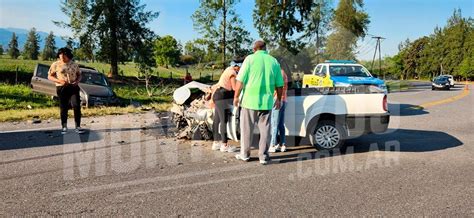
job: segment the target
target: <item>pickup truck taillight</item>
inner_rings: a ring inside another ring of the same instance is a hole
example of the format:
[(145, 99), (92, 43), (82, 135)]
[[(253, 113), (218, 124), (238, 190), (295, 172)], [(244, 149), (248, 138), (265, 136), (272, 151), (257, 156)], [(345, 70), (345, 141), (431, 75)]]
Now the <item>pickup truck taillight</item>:
[(388, 107), (387, 96), (386, 94), (383, 99), (383, 109), (384, 111), (388, 111)]

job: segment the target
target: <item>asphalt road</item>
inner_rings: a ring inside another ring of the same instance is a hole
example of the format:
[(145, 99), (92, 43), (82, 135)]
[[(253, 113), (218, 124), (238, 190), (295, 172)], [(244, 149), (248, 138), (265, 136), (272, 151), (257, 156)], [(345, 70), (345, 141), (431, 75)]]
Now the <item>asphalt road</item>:
[(85, 135), (79, 136), (71, 132), (64, 136), (59, 133), (57, 120), (44, 121), (40, 124), (16, 123), (0, 123), (0, 216), (23, 215), (113, 215), (204, 216), (213, 215), (236, 216), (283, 216), (306, 215), (329, 216), (395, 215), (420, 216), (451, 216), (474, 217), (474, 211), (474, 109), (474, 93), (469, 93), (466, 97), (450, 102), (444, 102), (422, 109), (415, 106), (459, 96), (464, 92), (460, 86), (450, 91), (431, 91), (429, 86), (420, 82), (413, 90), (389, 94), (390, 109), (392, 113), (390, 129), (386, 134), (370, 135), (347, 141), (348, 149), (332, 152), (317, 152), (308, 145), (290, 147), (289, 152), (273, 154), (272, 164), (261, 166), (256, 158), (247, 163), (236, 161), (233, 154), (210, 151), (210, 143), (177, 141), (170, 137), (172, 133), (166, 115), (146, 114), (83, 119), (88, 131)]

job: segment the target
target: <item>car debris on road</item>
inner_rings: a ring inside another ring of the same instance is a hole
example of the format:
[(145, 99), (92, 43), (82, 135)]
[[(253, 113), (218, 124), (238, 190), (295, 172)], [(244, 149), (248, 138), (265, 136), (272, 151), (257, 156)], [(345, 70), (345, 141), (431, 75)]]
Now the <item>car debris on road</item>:
[[(204, 84), (193, 81), (177, 89), (173, 94), (174, 102), (171, 111), (173, 114), (173, 120), (176, 126), (176, 138), (179, 139), (206, 140), (212, 140), (212, 126), (208, 125), (212, 122), (213, 110), (210, 108), (209, 101), (206, 100), (206, 95), (209, 94), (209, 85)], [(205, 122), (210, 120), (211, 122)]]

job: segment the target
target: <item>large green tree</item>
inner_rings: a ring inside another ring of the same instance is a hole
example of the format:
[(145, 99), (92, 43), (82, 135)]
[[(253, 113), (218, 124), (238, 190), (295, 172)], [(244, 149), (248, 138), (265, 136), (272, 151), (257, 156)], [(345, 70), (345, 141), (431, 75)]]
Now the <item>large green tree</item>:
[(191, 41), (189, 41), (185, 43), (184, 49), (185, 55), (188, 55), (193, 57), (193, 58), (197, 63), (199, 65), (203, 62), (206, 54), (206, 48), (201, 45), (195, 40)]
[(366, 36), (369, 22), (370, 24), (369, 16), (363, 9), (364, 4), (362, 0), (340, 0), (334, 15), (334, 20), (331, 22), (334, 30), (328, 38), (327, 52), (331, 59), (355, 59), (355, 54), (354, 52), (358, 39)]
[(79, 39), (80, 43), (80, 47), (85, 49), (84, 53), (90, 54), (97, 47), (97, 58), (103, 61), (106, 61), (111, 64), (110, 76), (114, 77), (118, 75), (118, 63), (128, 60), (135, 54), (149, 36), (154, 33), (145, 26), (159, 15), (157, 12), (145, 11), (145, 5), (140, 4), (140, 0), (78, 0), (76, 1), (64, 1), (62, 8), (63, 12), (70, 17), (69, 23), (63, 23), (61, 25), (72, 29), (75, 37)]
[(442, 62), (444, 67), (443, 69), (446, 73), (451, 74), (457, 75), (458, 73), (457, 69), (458, 67), (464, 59), (464, 55), (467, 51), (467, 43), (469, 32), (473, 27), (473, 23), (466, 18), (462, 17), (461, 9), (458, 9), (453, 12), (453, 15), (449, 18), (448, 23), (444, 30), (443, 45), (445, 51), (450, 51), (445, 53)]
[(18, 48), (18, 38), (14, 32), (12, 35), (12, 37), (8, 45), (8, 54), (12, 59), (16, 59), (20, 56), (20, 52)]
[(26, 59), (37, 60), (39, 55), (39, 48), (40, 50), (39, 43), (39, 36), (35, 28), (32, 28), (28, 34), (28, 36), (24, 46), (23, 53), (23, 57)]
[(332, 11), (330, 7), (330, 1), (326, 0), (304, 0), (294, 1), (288, 0), (278, 1), (256, 0), (254, 12), (253, 11), (254, 25), (258, 30), (261, 37), (271, 45), (281, 47), (286, 49), (296, 55), (306, 44), (311, 39), (316, 36), (316, 44), (320, 45), (318, 41), (327, 28), (327, 24), (332, 16)]
[(466, 45), (466, 53), (464, 54), (464, 58), (460, 65), (458, 69), (459, 76), (461, 76), (464, 78), (474, 78), (474, 28), (471, 28), (467, 40), (468, 40), (465, 45)]
[(45, 40), (45, 44), (42, 53), (42, 59), (45, 60), (50, 60), (55, 59), (55, 52), (56, 48), (55, 41), (55, 37), (53, 33), (54, 32), (50, 32), (48, 36), (47, 36)]
[(243, 26), (242, 20), (238, 16), (235, 11), (235, 7), (239, 0), (200, 0), (200, 7), (194, 12), (192, 16), (194, 28), (203, 36), (203, 40), (208, 44), (207, 48), (217, 48), (221, 55), (221, 59), (223, 63), (223, 67), (225, 68), (228, 54), (227, 51), (230, 51), (232, 55), (242, 55), (247, 50), (245, 50), (251, 41), (250, 34)]
[(427, 37), (423, 37), (421, 38), (416, 40), (412, 43), (410, 45), (406, 50), (404, 53), (403, 60), (404, 66), (404, 70), (403, 72), (405, 76), (405, 78), (415, 78), (415, 76), (419, 78), (420, 77), (422, 73), (421, 68), (422, 70), (422, 65), (420, 61), (426, 54), (423, 52), (426, 48), (429, 42), (429, 38)]
[(250, 35), (250, 32), (245, 29), (242, 20), (238, 17), (234, 16), (230, 21), (227, 27), (229, 35), (227, 38), (226, 48), (229, 50), (231, 55), (235, 57), (242, 57), (252, 53), (252, 48), (251, 50), (252, 39)]
[(3, 55), (4, 52), (3, 45), (0, 45), (0, 55)]
[(329, 31), (330, 23), (333, 18), (334, 14), (333, 8), (331, 6), (332, 0), (315, 0), (316, 4), (311, 13), (305, 34), (304, 38), (308, 40), (309, 48), (314, 47), (316, 56), (313, 58), (316, 64), (322, 62), (325, 57), (323, 50), (327, 41), (327, 31)]
[(177, 63), (179, 61), (180, 55), (180, 46), (176, 39), (169, 35), (165, 36), (156, 38), (154, 44), (154, 48), (155, 52), (154, 56), (157, 64), (166, 67), (167, 69), (169, 65), (173, 65)]
[(284, 61), (288, 66), (292, 72), (308, 73), (312, 72), (314, 66), (318, 64), (316, 55), (317, 56), (316, 48), (313, 44), (312, 46), (308, 46), (301, 49), (296, 55), (292, 53), (287, 49), (283, 47), (279, 47), (276, 49), (271, 50), (272, 56), (277, 57), (280, 61)]

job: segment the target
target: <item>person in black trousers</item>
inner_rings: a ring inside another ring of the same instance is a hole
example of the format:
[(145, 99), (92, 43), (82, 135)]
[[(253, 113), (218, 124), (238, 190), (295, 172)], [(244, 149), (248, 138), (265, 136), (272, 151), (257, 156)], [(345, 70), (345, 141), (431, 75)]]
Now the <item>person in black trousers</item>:
[(214, 105), (213, 133), (214, 142), (212, 146), (212, 150), (219, 150), (222, 152), (232, 152), (236, 151), (236, 148), (228, 145), (227, 130), (227, 123), (231, 112), (232, 102), (234, 94), (235, 84), (235, 79), (240, 68), (240, 63), (233, 62), (222, 74), (218, 83), (213, 87), (214, 91), (212, 98)]
[(75, 124), (75, 132), (81, 134), (85, 132), (81, 127), (81, 110), (80, 93), (79, 82), (81, 79), (81, 73), (78, 65), (72, 60), (73, 56), (72, 51), (68, 48), (62, 48), (58, 50), (57, 56), (59, 60), (53, 63), (50, 68), (48, 74), (48, 79), (55, 82), (57, 94), (60, 102), (60, 111), (62, 130), (62, 134), (67, 134), (67, 129), (68, 109), (72, 106), (74, 112)]

